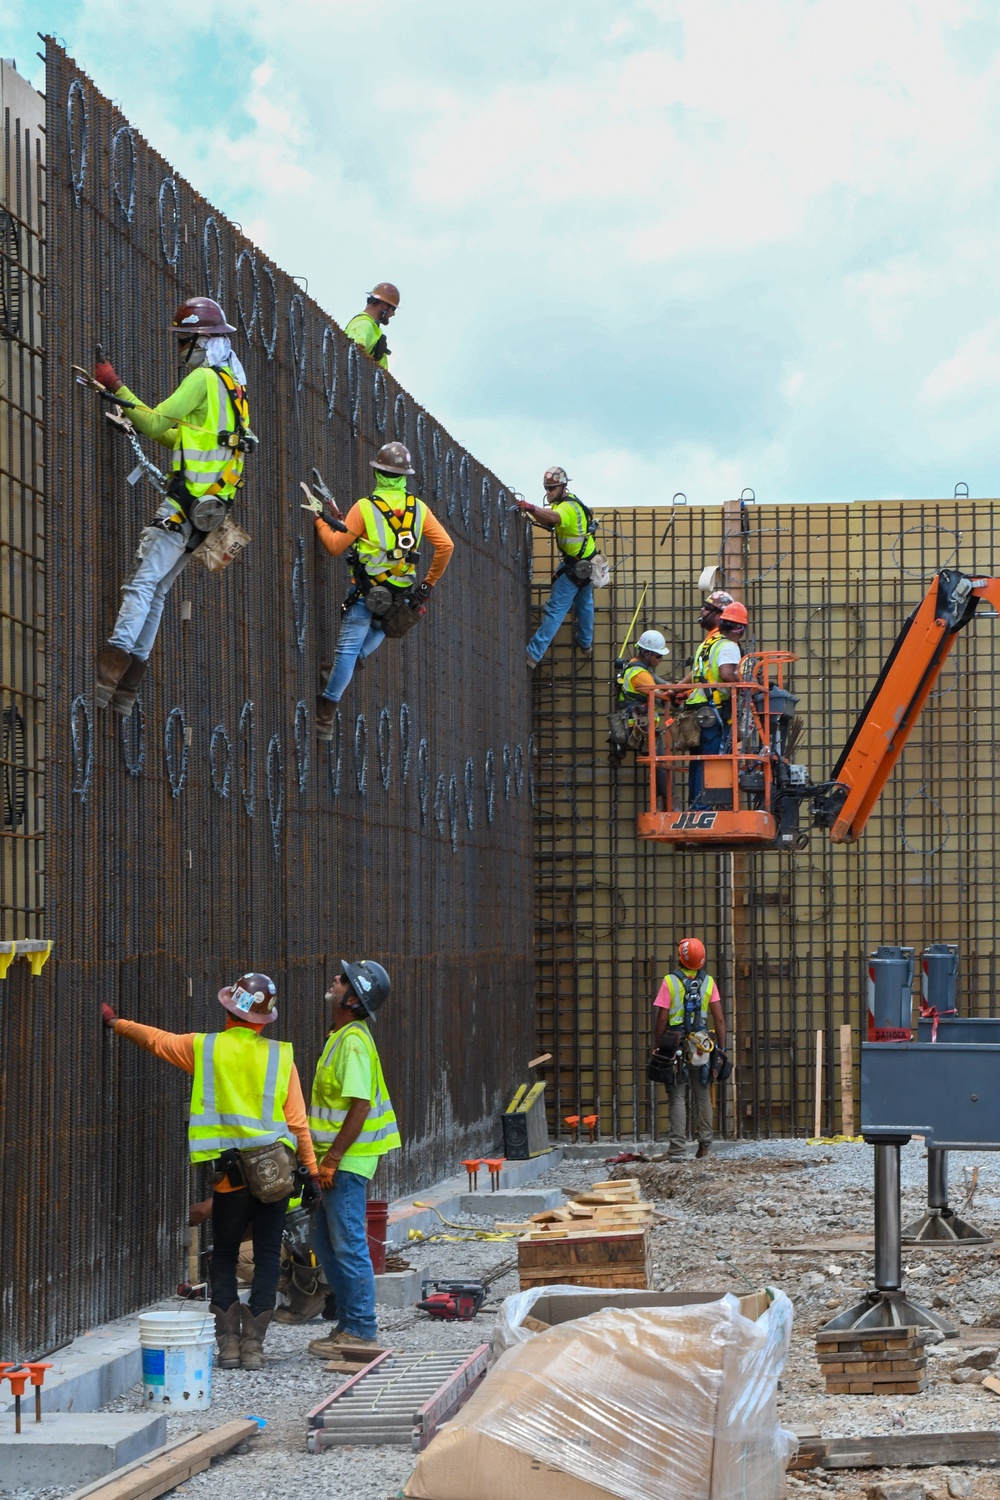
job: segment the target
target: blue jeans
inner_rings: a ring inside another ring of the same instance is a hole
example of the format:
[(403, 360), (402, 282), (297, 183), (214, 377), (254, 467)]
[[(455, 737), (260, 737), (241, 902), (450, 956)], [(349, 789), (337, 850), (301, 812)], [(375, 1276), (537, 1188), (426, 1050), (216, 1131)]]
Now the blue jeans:
[[(724, 727), (716, 711), (717, 722), (714, 726), (702, 729), (699, 749), (696, 753), (703, 755), (716, 755), (723, 749)], [(702, 762), (692, 761), (689, 768), (689, 806), (693, 809), (702, 807), (701, 797), (704, 785), (704, 768)]]
[(375, 1311), (375, 1282), (366, 1234), (366, 1210), (368, 1179), (341, 1166), (337, 1172), (332, 1187), (323, 1192), (321, 1205), (314, 1214), (311, 1243), (336, 1300), (338, 1316), (338, 1329), (359, 1338), (373, 1340), (378, 1332)]
[(357, 661), (363, 661), (377, 649), (385, 639), (384, 632), (360, 598), (347, 611), (344, 615), (338, 640), (333, 668), (322, 695), (335, 703), (339, 702), (351, 680)]
[(123, 599), (113, 631), (109, 639), (111, 644), (146, 660), (150, 655), (161, 620), (167, 594), (192, 555), (185, 549), (193, 530), (190, 522), (185, 522), (180, 530), (169, 532), (156, 527), (146, 527), (141, 534), (134, 567), (122, 587)]
[(545, 654), (567, 614), (572, 610), (575, 618), (575, 640), (582, 649), (590, 649), (593, 643), (594, 619), (593, 585), (589, 583), (579, 586), (563, 572), (554, 577), (549, 597), (544, 607), (541, 621), (538, 629), (526, 648), (528, 656), (537, 664)]

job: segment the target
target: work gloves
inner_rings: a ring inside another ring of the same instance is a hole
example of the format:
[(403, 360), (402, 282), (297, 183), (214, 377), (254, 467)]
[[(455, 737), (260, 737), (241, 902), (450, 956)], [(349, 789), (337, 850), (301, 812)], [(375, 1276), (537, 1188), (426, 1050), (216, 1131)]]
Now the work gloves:
[(318, 1180), (322, 1189), (327, 1189), (332, 1187), (337, 1170), (339, 1166), (339, 1161), (332, 1161), (324, 1158), (324, 1162), (320, 1164), (319, 1169)]
[(103, 1003), (101, 1007), (102, 1020), (104, 1025), (109, 1028), (113, 1027), (114, 1023), (118, 1019), (115, 1010), (108, 1003)]
[(94, 367), (94, 376), (97, 381), (108, 390), (113, 393), (117, 392), (123, 383), (117, 375), (112, 365), (104, 359), (96, 363)]
[(322, 1198), (322, 1185), (319, 1175), (310, 1174), (303, 1186), (301, 1196), (302, 1207), (309, 1209), (319, 1205)]
[(426, 581), (422, 581), (411, 590), (411, 597), (417, 604), (425, 604), (429, 598), (433, 586)]

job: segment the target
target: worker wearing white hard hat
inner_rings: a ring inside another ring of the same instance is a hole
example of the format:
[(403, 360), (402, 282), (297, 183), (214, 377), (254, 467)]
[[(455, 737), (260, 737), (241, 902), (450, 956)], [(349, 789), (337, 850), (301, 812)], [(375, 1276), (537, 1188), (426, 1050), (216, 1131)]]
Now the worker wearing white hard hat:
[[(656, 675), (656, 670), (670, 652), (661, 631), (650, 629), (642, 632), (635, 644), (635, 653), (618, 675), (618, 712), (612, 716), (612, 741), (621, 756), (628, 747), (642, 753), (648, 744), (648, 695), (655, 687), (664, 685), (664, 679)], [(657, 796), (666, 806), (667, 776), (665, 768), (661, 767), (657, 769)], [(661, 736), (657, 736), (657, 749), (662, 751)]]

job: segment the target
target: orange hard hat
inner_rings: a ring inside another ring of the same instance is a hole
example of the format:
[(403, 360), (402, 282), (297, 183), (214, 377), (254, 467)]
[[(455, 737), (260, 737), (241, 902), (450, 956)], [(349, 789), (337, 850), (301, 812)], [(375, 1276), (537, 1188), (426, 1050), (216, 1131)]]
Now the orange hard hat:
[(749, 617), (745, 605), (735, 600), (721, 611), (720, 619), (732, 625), (737, 624), (747, 626), (749, 622)]
[(693, 969), (700, 969), (705, 964), (706, 956), (706, 950), (701, 940), (691, 937), (686, 937), (679, 942), (677, 951), (680, 962), (684, 968)]
[(380, 300), (395, 308), (399, 308), (400, 296), (398, 289), (392, 284), (386, 282), (377, 284), (368, 295), (368, 300)]
[(219, 336), (236, 332), (235, 326), (229, 324), (223, 310), (218, 302), (208, 297), (196, 296), (186, 300), (179, 306), (169, 327), (181, 336)]

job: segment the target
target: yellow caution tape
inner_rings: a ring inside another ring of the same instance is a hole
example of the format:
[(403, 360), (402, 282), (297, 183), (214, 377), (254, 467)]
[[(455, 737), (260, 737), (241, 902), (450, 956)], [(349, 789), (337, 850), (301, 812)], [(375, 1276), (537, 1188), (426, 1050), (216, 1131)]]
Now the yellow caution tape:
[(806, 1139), (806, 1144), (811, 1146), (837, 1144), (857, 1144), (865, 1142), (863, 1136), (850, 1136), (840, 1134), (827, 1137), (814, 1137)]

